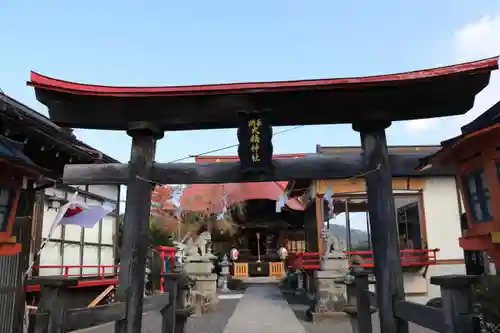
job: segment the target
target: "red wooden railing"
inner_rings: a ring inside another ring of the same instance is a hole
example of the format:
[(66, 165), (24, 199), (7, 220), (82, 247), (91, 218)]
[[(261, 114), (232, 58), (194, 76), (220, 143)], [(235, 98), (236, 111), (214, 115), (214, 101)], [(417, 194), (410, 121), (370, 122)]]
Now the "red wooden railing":
[[(401, 255), (401, 266), (403, 267), (428, 266), (437, 264), (437, 253), (440, 249), (405, 249), (400, 251)], [(288, 267), (292, 269), (315, 270), (320, 270), (320, 253), (316, 252), (291, 252), (288, 256)], [(353, 251), (343, 252), (350, 258), (357, 256), (360, 262), (355, 264), (350, 264), (349, 267), (354, 267), (373, 268), (374, 266), (372, 250), (368, 251)]]
[[(117, 271), (120, 266), (114, 265), (41, 265), (39, 266), (34, 266), (33, 269), (49, 269), (58, 270), (59, 274), (41, 275), (44, 276), (55, 276), (71, 278), (72, 277), (78, 277), (82, 278), (74, 288), (90, 287), (112, 285), (118, 283), (118, 275)], [(40, 285), (27, 285), (25, 289), (28, 292), (35, 292), (40, 291)], [(88, 270), (96, 270), (92, 273), (79, 273), (85, 269)]]
[[(55, 270), (54, 274), (45, 274), (41, 276), (44, 276), (75, 277), (82, 278), (74, 288), (91, 287), (118, 284), (118, 275), (119, 265), (41, 265), (39, 266), (34, 266), (33, 269), (44, 269)], [(161, 277), (160, 290), (163, 293), (164, 285), (164, 280), (163, 275), (166, 270), (165, 260), (168, 260), (171, 268), (174, 268), (175, 258), (175, 254), (176, 248), (170, 247), (158, 246), (155, 252), (160, 256), (162, 263), (160, 270)], [(36, 285), (26, 285), (26, 292), (35, 292), (40, 290), (40, 286)], [(91, 269), (95, 272), (88, 273)]]
[[(42, 265), (38, 266), (34, 266), (33, 269), (56, 269), (62, 272), (62, 274), (52, 274), (49, 276), (75, 277), (99, 277), (103, 279), (110, 276), (116, 276), (117, 274), (115, 270), (119, 269), (119, 265), (56, 265)], [(89, 270), (89, 269), (96, 271), (92, 273), (75, 273), (75, 270), (83, 271), (84, 269)]]
[(320, 270), (320, 252), (289, 252), (288, 257), (288, 268), (294, 269), (315, 270)]
[[(403, 267), (428, 266), (437, 264), (437, 252), (439, 252), (439, 249), (404, 249), (400, 251), (401, 266)], [(352, 256), (358, 256), (360, 262), (349, 266), (354, 266), (366, 268), (370, 268), (374, 267), (373, 256), (372, 251), (352, 251), (350, 252), (345, 252), (345, 254), (352, 258)]]

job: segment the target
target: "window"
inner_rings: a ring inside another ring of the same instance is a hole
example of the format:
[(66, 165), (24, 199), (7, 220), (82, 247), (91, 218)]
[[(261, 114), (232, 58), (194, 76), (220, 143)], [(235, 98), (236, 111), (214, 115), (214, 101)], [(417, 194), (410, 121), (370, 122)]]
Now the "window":
[(395, 195), (396, 214), (398, 223), (398, 229), (400, 249), (423, 249), (423, 243), (421, 229), (418, 197), (412, 196), (406, 196), (396, 197)]
[(483, 169), (480, 169), (463, 176), (463, 185), (466, 190), (468, 201), (469, 209), (473, 218), (473, 223), (482, 222), (488, 222), (492, 220), (491, 210), (491, 200), (490, 193), (487, 186), (487, 181), (485, 177), (485, 173)]
[(12, 192), (8, 189), (4, 188), (0, 188), (0, 232), (6, 232), (7, 230), (7, 226), (11, 205)]

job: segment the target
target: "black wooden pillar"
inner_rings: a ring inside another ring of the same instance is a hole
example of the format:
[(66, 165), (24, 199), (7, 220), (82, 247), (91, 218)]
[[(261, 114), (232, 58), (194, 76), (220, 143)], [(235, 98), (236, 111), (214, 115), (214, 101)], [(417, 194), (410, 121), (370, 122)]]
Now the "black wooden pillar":
[(390, 126), (390, 122), (368, 122), (354, 125), (353, 129), (360, 132), (362, 145), (366, 185), (370, 222), (371, 238), (375, 268), (377, 301), (380, 321), (381, 332), (408, 333), (408, 324), (401, 320), (397, 319), (394, 313), (394, 302), (404, 299), (404, 291), (402, 271), (400, 261), (400, 256), (397, 221), (395, 211), (395, 205), (392, 190), (392, 175), (390, 170), (385, 129)]
[(12, 330), (13, 333), (19, 333), (23, 332), (23, 324), (25, 312), (26, 293), (25, 290), (25, 273), (29, 266), (31, 246), (34, 208), (36, 193), (33, 187), (34, 183), (31, 179), (27, 184), (26, 188), (21, 190), (18, 207), (17, 207), (15, 227), (17, 239), (22, 243), (22, 249), (18, 257), (18, 268), (17, 272), (18, 276), (17, 292), (15, 306), (15, 315), (14, 326)]
[(127, 184), (126, 206), (123, 227), (123, 233), (120, 260), (119, 285), (117, 292), (117, 300), (126, 302), (126, 318), (116, 324), (116, 333), (132, 333), (141, 332), (143, 306), (145, 271), (145, 267), (148, 248), (148, 233), (152, 186), (149, 181), (150, 173), (154, 160), (156, 141), (163, 137), (163, 133), (150, 124), (141, 123), (133, 126), (127, 132), (132, 138), (131, 158), (129, 164), (129, 176)]

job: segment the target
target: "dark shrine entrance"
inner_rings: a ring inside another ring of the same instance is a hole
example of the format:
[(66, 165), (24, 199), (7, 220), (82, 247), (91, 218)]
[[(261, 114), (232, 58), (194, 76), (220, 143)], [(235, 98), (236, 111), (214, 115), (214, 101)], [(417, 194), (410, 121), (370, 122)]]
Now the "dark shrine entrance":
[(278, 256), (278, 249), (286, 244), (290, 237), (303, 229), (303, 223), (304, 212), (285, 207), (280, 211), (276, 212), (276, 201), (267, 199), (253, 199), (244, 201), (244, 214), (239, 214), (232, 212), (232, 220), (235, 224), (236, 233), (228, 235), (224, 233), (218, 235), (217, 231), (212, 233), (213, 250), (215, 254), (229, 253), (232, 248), (236, 248), (239, 254), (237, 260), (232, 263), (231, 275), (235, 278), (260, 277), (266, 276), (282, 278), (285, 274), (285, 270), (282, 264), (283, 260)]
[[(397, 158), (389, 160), (385, 131), (394, 121), (458, 115), (467, 112), (473, 105), (475, 95), (488, 84), (491, 71), (497, 69), (498, 57), (477, 62), (415, 72), (374, 77), (277, 82), (230, 84), (185, 87), (125, 88), (84, 85), (53, 79), (32, 72), (30, 85), (35, 87), (37, 99), (48, 107), (51, 119), (60, 126), (93, 129), (124, 130), (133, 138), (130, 164), (69, 166), (65, 170), (65, 182), (76, 184), (127, 184), (127, 202), (123, 232), (122, 257), (117, 298), (126, 302), (126, 317), (119, 332), (139, 332), (141, 327), (145, 264), (147, 248), (145, 241), (147, 232), (152, 186), (147, 180), (165, 184), (226, 183), (348, 178), (364, 172), (366, 181), (371, 234), (375, 266), (376, 290), (381, 332), (408, 333), (408, 324), (395, 316), (393, 303), (404, 298), (398, 239), (398, 229), (392, 187), (391, 165), (398, 162)], [(360, 134), (364, 161), (363, 165), (341, 163), (327, 156), (316, 155), (295, 159), (272, 160), (272, 126), (333, 124), (350, 123)], [(239, 152), (240, 162), (216, 163), (203, 165), (153, 163), (157, 141), (168, 131), (238, 127)]]

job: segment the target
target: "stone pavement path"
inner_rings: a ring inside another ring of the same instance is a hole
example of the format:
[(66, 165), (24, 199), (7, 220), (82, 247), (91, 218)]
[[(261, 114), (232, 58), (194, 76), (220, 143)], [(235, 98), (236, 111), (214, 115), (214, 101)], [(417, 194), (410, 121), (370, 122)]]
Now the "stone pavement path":
[[(235, 292), (221, 297), (215, 311), (199, 316), (190, 317), (186, 325), (185, 333), (325, 333), (353, 333), (347, 318), (334, 323), (320, 323), (314, 324), (306, 320), (305, 313), (311, 302), (288, 293), (282, 294), (278, 287), (271, 285), (249, 286), (241, 299), (241, 292)], [(161, 333), (161, 316), (159, 312), (154, 311), (144, 314), (142, 333)], [(104, 325), (90, 330), (82, 330), (77, 333), (114, 333), (113, 325)], [(410, 323), (410, 333), (434, 333), (434, 332)], [(374, 314), (372, 318), (373, 328), (373, 333), (380, 333), (378, 322), (378, 315)]]
[[(236, 298), (234, 299), (220, 299), (214, 311), (207, 313), (201, 316), (191, 316), (186, 324), (185, 331), (187, 333), (222, 333), (224, 330), (229, 319), (235, 310), (240, 299)], [(152, 311), (143, 315), (143, 322), (142, 333), (161, 333), (161, 317), (159, 312)]]
[(290, 306), (284, 299), (281, 292), (277, 286), (269, 285), (261, 285), (259, 286), (251, 286), (246, 289), (244, 296), (239, 302), (234, 312), (222, 333), (253, 333), (257, 332), (262, 333), (307, 333), (296, 317)]

